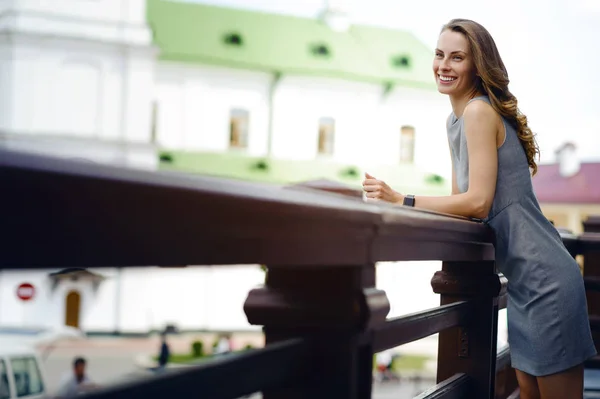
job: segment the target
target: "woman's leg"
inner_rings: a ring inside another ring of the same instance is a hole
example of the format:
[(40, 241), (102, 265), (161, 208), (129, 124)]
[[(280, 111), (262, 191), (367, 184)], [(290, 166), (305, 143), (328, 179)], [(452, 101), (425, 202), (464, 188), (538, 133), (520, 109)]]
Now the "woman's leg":
[(583, 382), (584, 370), (583, 365), (577, 366), (559, 373), (541, 377), (537, 377), (537, 382), (542, 399), (582, 399), (583, 395)]
[[(540, 392), (538, 385), (538, 381), (536, 377), (526, 373), (519, 370), (515, 370), (520, 390), (520, 399), (541, 399)], [(545, 397), (542, 398), (545, 399)]]

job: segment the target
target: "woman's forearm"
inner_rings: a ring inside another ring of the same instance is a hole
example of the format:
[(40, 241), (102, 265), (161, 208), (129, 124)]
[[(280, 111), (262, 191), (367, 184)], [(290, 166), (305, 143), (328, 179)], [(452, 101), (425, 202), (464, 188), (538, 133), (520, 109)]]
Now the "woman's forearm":
[[(489, 212), (490, 204), (487, 204), (485, 200), (480, 199), (471, 193), (467, 192), (448, 196), (415, 196), (415, 208), (423, 209), (466, 217), (484, 219)], [(398, 203), (402, 204), (404, 196), (402, 196), (402, 200)]]

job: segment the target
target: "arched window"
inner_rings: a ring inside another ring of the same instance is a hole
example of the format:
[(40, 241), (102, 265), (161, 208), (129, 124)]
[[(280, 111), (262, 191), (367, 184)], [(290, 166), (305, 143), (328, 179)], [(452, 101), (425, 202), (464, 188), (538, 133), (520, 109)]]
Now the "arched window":
[(400, 162), (407, 163), (414, 163), (415, 134), (415, 128), (411, 126), (402, 126), (400, 134), (401, 134), (400, 141)]
[(248, 110), (240, 109), (232, 109), (230, 113), (230, 148), (237, 148), (244, 149), (248, 147), (249, 114)]
[(330, 117), (323, 117), (319, 119), (318, 146), (318, 154), (328, 155), (332, 155), (334, 150), (335, 132), (335, 120)]
[(65, 325), (78, 328), (79, 326), (81, 297), (78, 291), (70, 291), (67, 295), (65, 301)]

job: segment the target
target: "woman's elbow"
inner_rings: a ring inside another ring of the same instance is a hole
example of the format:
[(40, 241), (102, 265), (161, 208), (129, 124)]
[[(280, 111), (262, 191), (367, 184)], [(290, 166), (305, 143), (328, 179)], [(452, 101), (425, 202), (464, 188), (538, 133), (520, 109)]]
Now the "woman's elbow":
[(486, 199), (488, 198), (484, 198), (478, 197), (480, 198), (475, 198), (471, 201), (472, 207), (471, 211), (472, 217), (479, 219), (483, 219), (487, 218), (491, 209), (492, 204), (492, 200)]

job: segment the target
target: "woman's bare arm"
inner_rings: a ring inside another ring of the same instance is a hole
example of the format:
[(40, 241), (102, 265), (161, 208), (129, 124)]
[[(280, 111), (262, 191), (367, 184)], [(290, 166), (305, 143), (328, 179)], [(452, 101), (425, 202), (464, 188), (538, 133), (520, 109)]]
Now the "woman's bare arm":
[[(482, 101), (474, 101), (466, 107), (463, 116), (463, 120), (467, 143), (469, 162), (469, 187), (467, 192), (445, 197), (418, 196), (415, 200), (416, 207), (435, 211), (469, 217), (482, 218), (487, 217), (494, 199), (498, 167), (496, 138), (498, 133), (497, 122), (499, 117), (490, 105)], [(455, 175), (453, 171), (453, 193), (455, 190)]]
[(457, 182), (457, 179), (455, 169), (454, 161), (451, 153), (452, 171), (452, 189), (451, 193), (452, 195), (456, 195), (460, 193)]
[[(415, 207), (449, 214), (482, 219), (487, 217), (494, 199), (498, 167), (497, 154), (498, 115), (489, 104), (482, 101), (474, 101), (465, 108), (463, 119), (469, 157), (469, 187), (467, 192), (449, 196), (415, 196)], [(402, 204), (404, 196), (391, 190), (385, 183), (369, 176), (363, 184), (368, 198), (376, 198)], [(453, 172), (453, 193), (454, 191), (455, 176)]]

